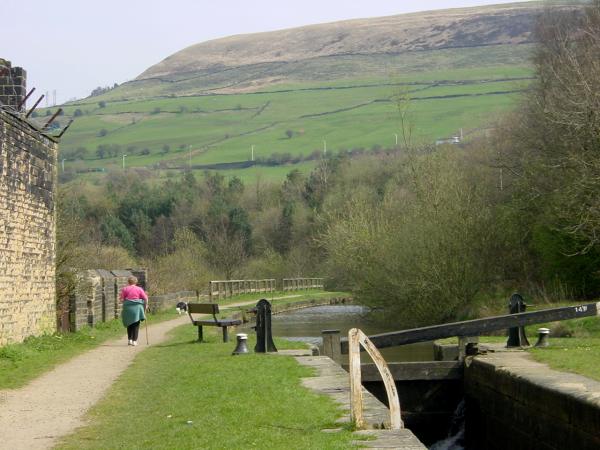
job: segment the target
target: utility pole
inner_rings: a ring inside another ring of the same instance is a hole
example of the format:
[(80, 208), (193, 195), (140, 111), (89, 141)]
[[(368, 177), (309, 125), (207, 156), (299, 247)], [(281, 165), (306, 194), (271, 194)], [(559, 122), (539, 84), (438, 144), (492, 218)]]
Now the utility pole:
[(323, 151), (324, 155), (326, 155), (327, 149), (326, 140), (323, 140)]
[(252, 145), (251, 146), (251, 161), (254, 161), (254, 147), (256, 146)]
[(398, 134), (396, 133), (394, 133), (395, 139), (395, 145), (397, 148), (398, 144)]
[(191, 172), (192, 166), (192, 152), (191, 145), (188, 146), (189, 152), (189, 168)]
[(122, 167), (124, 171), (125, 169), (125, 157), (128, 155), (124, 154), (122, 156)]
[(65, 168), (65, 160), (63, 157), (62, 162), (62, 171), (64, 174)]

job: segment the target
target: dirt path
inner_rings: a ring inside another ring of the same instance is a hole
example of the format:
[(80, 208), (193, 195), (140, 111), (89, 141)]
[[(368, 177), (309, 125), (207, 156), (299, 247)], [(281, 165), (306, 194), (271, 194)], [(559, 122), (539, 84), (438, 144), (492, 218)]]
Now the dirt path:
[[(22, 388), (11, 390), (0, 390), (0, 449), (13, 450), (24, 450), (49, 449), (62, 437), (71, 433), (78, 427), (83, 426), (85, 413), (102, 398), (111, 385), (141, 351), (148, 348), (145, 343), (145, 331), (142, 324), (140, 331), (140, 345), (133, 347), (127, 345), (125, 333), (122, 338), (105, 342), (98, 347), (72, 359), (41, 376)], [(178, 326), (190, 322), (186, 314), (175, 319), (155, 324), (149, 323), (148, 332), (151, 345), (155, 345), (165, 341), (169, 331)], [(233, 307), (254, 304), (256, 300), (227, 305), (225, 309)]]

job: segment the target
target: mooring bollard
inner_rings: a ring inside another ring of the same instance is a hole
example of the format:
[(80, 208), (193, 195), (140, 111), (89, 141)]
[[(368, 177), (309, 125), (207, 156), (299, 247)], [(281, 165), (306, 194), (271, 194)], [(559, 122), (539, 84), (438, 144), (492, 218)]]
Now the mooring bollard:
[(247, 345), (247, 334), (241, 333), (240, 333), (236, 335), (237, 340), (237, 344), (235, 349), (232, 353), (232, 355), (248, 354), (249, 352)]
[(550, 329), (546, 328), (540, 328), (536, 331), (538, 331), (538, 339), (535, 345), (535, 347), (547, 347), (551, 344), (549, 344), (549, 339)]
[[(526, 336), (525, 329), (522, 325), (521, 327), (514, 327), (509, 329), (508, 332), (509, 335), (506, 347), (521, 347), (530, 345)], [(526, 304), (523, 298), (520, 294), (516, 293), (510, 297), (509, 304), (509, 313), (512, 314), (521, 313), (526, 311)]]
[(255, 328), (257, 335), (257, 342), (254, 349), (256, 353), (274, 352), (278, 352), (272, 339), (271, 320), (271, 304), (265, 299), (260, 299), (256, 306), (256, 324)]
[(341, 364), (341, 339), (340, 330), (321, 330), (323, 345), (323, 354), (339, 364)]

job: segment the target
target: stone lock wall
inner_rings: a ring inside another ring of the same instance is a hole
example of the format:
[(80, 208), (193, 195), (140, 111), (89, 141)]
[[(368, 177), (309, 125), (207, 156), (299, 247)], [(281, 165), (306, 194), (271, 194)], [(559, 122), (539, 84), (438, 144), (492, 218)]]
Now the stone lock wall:
[(56, 331), (55, 284), (55, 203), (57, 143), (20, 118), (0, 109), (0, 345), (21, 341), (28, 336)]
[(598, 450), (600, 446), (600, 382), (576, 374), (554, 371), (543, 364), (534, 361), (524, 352), (508, 352), (492, 353), (475, 357), (466, 365), (464, 382), (466, 405), (466, 432), (467, 448), (482, 450), (528, 450), (532, 449), (547, 450)]

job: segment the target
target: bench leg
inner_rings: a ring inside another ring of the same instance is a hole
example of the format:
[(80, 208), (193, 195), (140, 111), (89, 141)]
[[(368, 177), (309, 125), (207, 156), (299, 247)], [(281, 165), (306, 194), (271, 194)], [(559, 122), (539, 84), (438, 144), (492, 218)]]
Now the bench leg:
[(203, 328), (202, 326), (198, 326), (198, 342), (202, 342), (203, 340)]
[(224, 326), (223, 328), (222, 326), (223, 338), (223, 342), (225, 343), (229, 341), (228, 334), (228, 327)]

